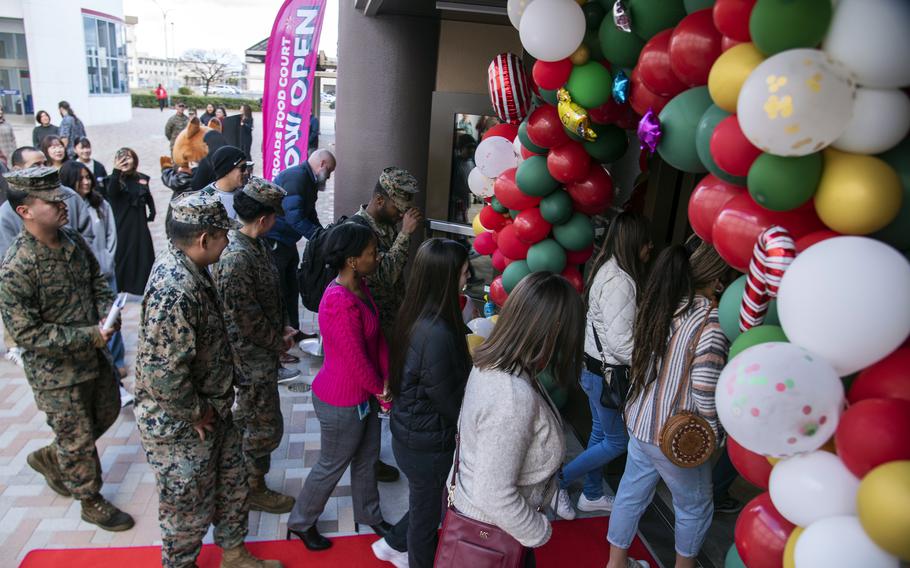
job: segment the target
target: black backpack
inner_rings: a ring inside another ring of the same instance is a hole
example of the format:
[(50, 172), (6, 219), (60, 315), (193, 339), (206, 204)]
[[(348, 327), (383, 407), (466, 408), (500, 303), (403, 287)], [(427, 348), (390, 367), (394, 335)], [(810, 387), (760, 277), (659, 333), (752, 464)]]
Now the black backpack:
[(323, 248), (328, 236), (333, 229), (347, 222), (357, 223), (370, 228), (369, 222), (361, 216), (355, 215), (350, 217), (342, 216), (334, 223), (314, 231), (305, 248), (297, 274), (300, 297), (305, 308), (313, 312), (318, 312), (319, 305), (324, 292), (330, 283), (337, 275), (337, 271), (328, 266), (325, 261)]

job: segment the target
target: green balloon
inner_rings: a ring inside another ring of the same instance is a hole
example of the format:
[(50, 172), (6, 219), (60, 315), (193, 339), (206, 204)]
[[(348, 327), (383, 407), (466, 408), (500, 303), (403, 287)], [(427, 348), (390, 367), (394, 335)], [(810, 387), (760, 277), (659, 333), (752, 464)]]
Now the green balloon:
[(560, 184), (550, 174), (547, 165), (547, 159), (543, 156), (531, 156), (519, 164), (516, 174), (516, 183), (521, 192), (527, 195), (538, 197), (543, 197), (554, 191)]
[(592, 128), (598, 136), (593, 142), (585, 141), (583, 145), (588, 154), (595, 160), (601, 163), (613, 163), (624, 155), (628, 147), (628, 138), (626, 131), (615, 125), (611, 125), (591, 124)]
[(494, 196), (491, 199), (490, 203), (493, 209), (498, 213), (504, 213), (508, 212), (508, 209), (502, 205), (500, 201)]
[[(718, 306), (720, 325), (725, 334), (732, 343), (741, 333), (739, 327), (740, 308), (747, 279), (747, 275), (742, 275), (725, 289)], [(762, 325), (779, 325), (780, 321), (777, 312), (777, 300), (771, 300)]]
[(598, 35), (601, 48), (604, 56), (614, 67), (634, 68), (636, 64), (640, 53), (645, 43), (642, 39), (633, 33), (628, 33), (617, 28), (613, 21), (612, 17), (605, 17), (601, 24)]
[(521, 212), (520, 210), (510, 209), (508, 210), (509, 214), (512, 219), (515, 219)]
[(557, 90), (548, 90), (541, 88), (539, 90), (541, 98), (546, 102), (553, 105), (558, 105)]
[(524, 260), (518, 260), (510, 263), (505, 269), (502, 274), (502, 283), (504, 288), (507, 293), (511, 292), (523, 278), (531, 273), (528, 263)]
[(697, 173), (705, 172), (706, 168), (700, 159), (696, 149), (696, 131), (700, 121), (705, 112), (712, 104), (707, 87), (696, 87), (685, 91), (673, 98), (669, 102), (660, 113), (659, 117), (662, 131), (662, 137), (657, 147), (658, 153), (669, 165), (684, 172)]
[(588, 2), (581, 7), (584, 14), (586, 23), (586, 28), (589, 30), (597, 30), (608, 11), (600, 4), (595, 2)]
[(724, 568), (747, 568), (743, 561), (741, 559), (735, 544), (733, 544), (728, 551), (725, 558), (724, 564)]
[(758, 157), (750, 168), (747, 180), (748, 190), (753, 199), (764, 208), (775, 211), (788, 211), (804, 204), (812, 198), (818, 186), (823, 167), (823, 155), (819, 152), (799, 157), (782, 157), (770, 154), (763, 154)]
[[(784, 51), (796, 48), (816, 48), (825, 37), (832, 17), (832, 0), (758, 0), (752, 10), (749, 22), (750, 35), (755, 47), (768, 56)], [(856, 25), (863, 25), (859, 21)]]
[(583, 144), (586, 140), (571, 130), (570, 130), (564, 126), (563, 129), (564, 131), (570, 139)]
[(900, 144), (888, 151), (878, 156), (895, 169), (901, 181), (903, 190), (903, 199), (897, 216), (891, 223), (882, 229), (870, 235), (873, 238), (881, 240), (893, 246), (899, 250), (905, 250), (910, 249), (910, 137), (903, 140)]
[(685, 6), (683, 0), (631, 0), (627, 3), (629, 16), (633, 32), (643, 39), (648, 40), (661, 31), (675, 27), (686, 15)]
[(684, 5), (687, 13), (690, 14), (705, 9), (713, 8), (716, 0), (684, 0)]
[(737, 355), (746, 349), (763, 343), (774, 342), (789, 342), (782, 328), (776, 325), (759, 325), (748, 330), (737, 337), (732, 343), (729, 351), (728, 360), (732, 360)]
[(562, 224), (556, 225), (552, 229), (555, 240), (564, 248), (571, 251), (579, 251), (585, 249), (593, 242), (594, 234), (593, 224), (588, 216), (580, 213), (575, 212), (569, 220)]
[(599, 26), (591, 30), (587, 30), (585, 34), (583, 42), (589, 49), (591, 59), (599, 61), (605, 59), (598, 34)]
[(573, 206), (571, 198), (565, 190), (556, 190), (541, 200), (539, 206), (542, 217), (551, 224), (556, 225), (566, 222), (572, 216), (573, 210)]
[(531, 246), (527, 254), (527, 263), (532, 272), (544, 272), (561, 273), (567, 262), (565, 250), (554, 239), (546, 239)]
[(585, 108), (593, 108), (601, 106), (611, 98), (612, 78), (609, 70), (601, 63), (593, 60), (581, 65), (574, 66), (565, 87), (572, 96), (573, 101)]
[(710, 151), (710, 140), (714, 130), (719, 122), (731, 114), (712, 104), (705, 112), (702, 116), (697, 127), (695, 137), (695, 142), (697, 154), (702, 163), (707, 169), (712, 174), (726, 182), (741, 186), (746, 186), (746, 178), (731, 175), (719, 168), (713, 158)]
[(527, 119), (526, 121), (521, 122), (518, 129), (518, 136), (522, 146), (523, 146), (530, 151), (539, 154), (546, 154), (548, 150), (545, 148), (535, 145), (530, 139), (527, 133)]

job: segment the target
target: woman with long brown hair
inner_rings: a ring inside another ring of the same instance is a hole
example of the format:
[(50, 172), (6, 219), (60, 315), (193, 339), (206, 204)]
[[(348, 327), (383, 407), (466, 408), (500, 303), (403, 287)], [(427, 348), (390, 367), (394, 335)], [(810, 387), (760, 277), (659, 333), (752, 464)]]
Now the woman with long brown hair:
[(558, 411), (536, 378), (548, 368), (557, 384), (567, 387), (575, 386), (582, 368), (584, 329), (584, 308), (582, 300), (570, 283), (561, 276), (547, 273), (533, 273), (523, 279), (511, 294), (489, 339), (475, 351), (473, 369), (468, 380), (459, 421), (460, 448), (453, 503), (460, 513), (475, 520), (495, 525), (526, 547), (525, 565), (533, 565), (533, 548), (545, 545), (551, 534), (550, 523), (540, 509), (555, 493), (555, 475), (561, 465), (565, 450), (562, 422)]
[(729, 344), (719, 324), (716, 302), (731, 271), (712, 246), (694, 239), (688, 247), (672, 246), (659, 254), (644, 290), (635, 321), (630, 390), (625, 415), (629, 436), (627, 464), (615, 500), (608, 532), (611, 552), (608, 568), (648, 566), (643, 562), (628, 559), (628, 552), (640, 518), (650, 501), (659, 480), (663, 479), (671, 491), (675, 515), (676, 568), (692, 568), (711, 522), (713, 511), (710, 462), (686, 469), (674, 464), (664, 455), (659, 445), (661, 429), (675, 413), (686, 411), (702, 416), (717, 435), (719, 426), (714, 400), (714, 392), (719, 375), (726, 361)]
[(121, 291), (137, 295), (143, 294), (155, 257), (154, 247), (148, 224), (154, 220), (156, 213), (155, 203), (150, 191), (149, 176), (138, 172), (138, 156), (131, 148), (121, 148), (115, 155), (114, 168), (106, 183), (106, 196), (113, 210), (117, 228), (118, 240), (115, 263), (117, 284)]
[(40, 148), (47, 159), (47, 164), (52, 167), (59, 170), (63, 164), (67, 159), (67, 155), (66, 146), (59, 136), (53, 135), (48, 135), (42, 139)]
[(605, 371), (611, 375), (609, 379), (625, 385), (632, 354), (632, 328), (636, 312), (636, 300), (644, 283), (645, 269), (652, 247), (647, 219), (640, 214), (627, 212), (616, 217), (610, 225), (605, 242), (591, 268), (586, 288), (585, 366), (581, 374), (581, 385), (588, 398), (592, 417), (592, 427), (587, 449), (562, 468), (556, 506), (557, 515), (570, 520), (577, 515), (568, 495), (569, 485), (581, 476), (585, 478), (583, 491), (578, 500), (577, 508), (584, 512), (611, 511), (613, 499), (604, 494), (602, 468), (626, 451), (628, 439), (620, 408), (604, 397)]

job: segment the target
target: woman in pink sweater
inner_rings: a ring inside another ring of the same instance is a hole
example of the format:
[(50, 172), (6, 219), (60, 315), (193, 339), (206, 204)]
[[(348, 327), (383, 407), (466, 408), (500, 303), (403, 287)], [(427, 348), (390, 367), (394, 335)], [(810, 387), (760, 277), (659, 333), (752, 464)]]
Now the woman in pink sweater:
[(368, 227), (348, 222), (331, 229), (324, 246), (327, 263), (339, 273), (326, 289), (319, 305), (319, 326), (322, 334), (325, 354), (324, 364), (313, 382), (313, 404), (321, 429), (321, 450), (319, 460), (308, 476), (288, 520), (288, 539), (293, 533), (311, 550), (325, 550), (332, 544), (317, 531), (316, 523), (344, 471), (351, 465), (351, 484), (355, 523), (370, 525), (377, 534), (384, 536), (392, 527), (382, 519), (374, 465), (379, 458), (380, 444), (379, 404), (387, 405), (388, 351), (380, 326), (377, 309), (364, 279), (377, 268), (377, 242), (373, 233)]

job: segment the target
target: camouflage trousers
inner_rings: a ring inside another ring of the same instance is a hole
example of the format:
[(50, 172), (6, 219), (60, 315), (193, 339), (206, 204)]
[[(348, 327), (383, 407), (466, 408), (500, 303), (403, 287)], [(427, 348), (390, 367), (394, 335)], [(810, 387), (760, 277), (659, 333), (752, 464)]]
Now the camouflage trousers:
[(66, 387), (47, 390), (33, 390), (38, 409), (47, 414), (47, 422), (55, 434), (55, 439), (51, 446), (55, 450), (49, 453), (56, 458), (62, 481), (75, 499), (81, 500), (99, 494), (102, 484), (102, 471), (95, 443), (115, 422), (120, 410), (119, 389), (112, 374), (106, 373), (93, 380)]
[(280, 399), (277, 382), (273, 381), (255, 381), (251, 384), (237, 387), (237, 407), (235, 415), (238, 428), (243, 431), (243, 449), (248, 471), (251, 476), (267, 474), (270, 468), (270, 454), (279, 446), (283, 433), (283, 418), (280, 407)]
[(162, 567), (167, 568), (182, 568), (194, 566), (202, 546), (202, 541), (211, 523), (215, 525), (214, 542), (225, 549), (241, 545), (248, 531), (248, 512), (247, 505), (248, 483), (241, 450), (241, 433), (229, 417), (225, 420), (217, 419), (215, 432), (207, 432), (204, 442), (191, 427), (173, 437), (151, 439), (143, 434), (142, 441), (150, 465), (155, 473), (159, 499), (159, 521), (162, 538)]

